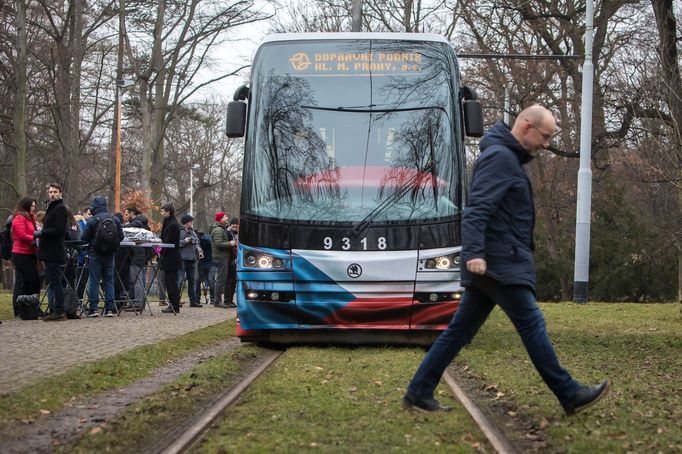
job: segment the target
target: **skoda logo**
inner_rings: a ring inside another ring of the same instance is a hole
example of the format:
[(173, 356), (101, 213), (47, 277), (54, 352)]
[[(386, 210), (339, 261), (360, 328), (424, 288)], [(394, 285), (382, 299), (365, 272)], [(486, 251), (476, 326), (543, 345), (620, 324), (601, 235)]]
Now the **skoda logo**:
[(352, 278), (356, 278), (360, 277), (362, 273), (362, 269), (360, 265), (356, 263), (352, 263), (354, 264), (349, 265), (347, 269), (347, 274)]
[(302, 71), (308, 68), (311, 63), (306, 53), (300, 52), (292, 56), (289, 60), (293, 68), (298, 71)]

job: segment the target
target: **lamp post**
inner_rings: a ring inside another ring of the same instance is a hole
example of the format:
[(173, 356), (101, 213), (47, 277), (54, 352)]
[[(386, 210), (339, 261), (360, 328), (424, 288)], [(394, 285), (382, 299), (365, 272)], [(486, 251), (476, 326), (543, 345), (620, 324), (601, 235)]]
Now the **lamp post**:
[(194, 216), (193, 205), (193, 170), (195, 169), (199, 169), (199, 165), (197, 164), (192, 164), (194, 165), (190, 165), (190, 205), (189, 214), (193, 216)]
[(121, 133), (121, 91), (134, 85), (135, 81), (131, 79), (121, 79), (116, 81), (116, 93), (115, 114), (116, 130), (115, 163), (115, 212), (120, 212), (120, 190), (121, 168), (121, 149), (120, 145)]
[(586, 0), (585, 42), (585, 56), (583, 68), (581, 114), (580, 159), (577, 187), (576, 230), (574, 276), (574, 289), (573, 302), (578, 303), (586, 303), (588, 299), (589, 265), (592, 185), (591, 156), (592, 124), (593, 70), (592, 54), (593, 50), (593, 0)]

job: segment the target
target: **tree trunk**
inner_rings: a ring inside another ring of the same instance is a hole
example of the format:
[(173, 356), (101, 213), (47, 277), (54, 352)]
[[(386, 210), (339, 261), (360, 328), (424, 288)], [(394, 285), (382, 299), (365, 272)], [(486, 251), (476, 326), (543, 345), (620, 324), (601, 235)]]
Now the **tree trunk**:
[[(659, 54), (661, 62), (663, 82), (667, 95), (665, 100), (672, 116), (672, 124), (673, 134), (672, 141), (673, 151), (677, 157), (677, 182), (682, 178), (682, 100), (680, 96), (682, 92), (682, 79), (679, 66), (677, 42), (677, 29), (676, 20), (673, 9), (673, 0), (651, 0), (655, 16), (659, 39)], [(678, 301), (682, 302), (682, 233), (678, 224), (674, 238), (678, 253)], [(682, 187), (678, 186), (677, 209), (677, 220), (682, 219)]]
[(85, 51), (83, 31), (83, 19), (86, 0), (71, 0), (74, 2), (73, 15), (68, 19), (71, 24), (68, 40), (69, 44), (70, 72), (71, 72), (69, 90), (70, 108), (68, 117), (70, 134), (66, 146), (65, 154), (69, 154), (70, 164), (65, 182), (67, 187), (74, 188), (79, 180), (80, 169), (72, 165), (79, 165), (82, 152), (81, 136), (81, 91), (82, 67)]
[(13, 125), (14, 129), (14, 144), (16, 148), (15, 170), (14, 181), (14, 188), (17, 197), (27, 195), (26, 165), (27, 157), (26, 126), (26, 97), (27, 75), (27, 52), (26, 17), (26, 7), (25, 0), (16, 0), (16, 38), (17, 54), (15, 66), (16, 89), (14, 103)]
[(116, 167), (116, 154), (121, 152), (120, 148), (117, 152), (117, 143), (119, 135), (121, 116), (120, 114), (122, 90), (118, 89), (118, 81), (123, 79), (124, 36), (125, 4), (124, 0), (119, 0), (119, 23), (118, 36), (117, 61), (115, 86), (116, 92), (116, 100), (114, 110), (114, 120), (111, 135), (111, 155), (113, 158), (109, 167), (111, 178), (113, 182), (110, 187), (109, 194), (110, 206), (114, 208), (116, 197), (121, 197), (121, 194), (116, 194), (116, 174), (118, 169)]
[(163, 194), (165, 175), (164, 162), (164, 135), (165, 129), (164, 125), (166, 116), (167, 106), (164, 93), (166, 78), (166, 67), (160, 66), (157, 70), (154, 92), (154, 109), (152, 118), (153, 144), (154, 147), (152, 157), (151, 194), (152, 200), (160, 206), (167, 202), (162, 200)]

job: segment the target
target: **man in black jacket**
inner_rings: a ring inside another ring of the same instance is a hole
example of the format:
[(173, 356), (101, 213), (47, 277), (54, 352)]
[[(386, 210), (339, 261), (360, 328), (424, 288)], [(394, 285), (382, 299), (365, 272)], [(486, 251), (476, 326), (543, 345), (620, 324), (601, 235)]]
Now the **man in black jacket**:
[(168, 295), (169, 302), (169, 306), (161, 311), (164, 313), (178, 313), (180, 309), (180, 297), (178, 285), (178, 272), (182, 267), (182, 261), (179, 248), (180, 234), (180, 226), (174, 215), (174, 206), (171, 204), (165, 204), (161, 209), (161, 214), (163, 218), (161, 237), (162, 243), (172, 244), (174, 248), (162, 248), (160, 258), (160, 267), (164, 273), (166, 290)]
[(61, 279), (62, 275), (61, 266), (66, 263), (65, 240), (68, 218), (68, 212), (62, 198), (62, 187), (57, 183), (51, 183), (48, 187), (48, 197), (49, 201), (44, 220), (42, 230), (35, 232), (34, 236), (38, 241), (39, 248), (37, 258), (45, 262), (45, 279), (48, 285), (48, 305), (50, 312), (43, 321), (60, 321), (67, 320), (64, 303), (64, 294)]
[(518, 116), (511, 130), (502, 122), (496, 123), (480, 142), (481, 153), (474, 166), (468, 204), (462, 219), (462, 284), (466, 289), (456, 313), (447, 328), (431, 347), (408, 387), (402, 403), (405, 407), (431, 411), (446, 411), (452, 408), (443, 406), (433, 397), (433, 393), (444, 371), (463, 346), (470, 342), (497, 304), (513, 323), (537, 371), (563, 407), (568, 416), (595, 404), (607, 392), (609, 381), (593, 386), (584, 386), (575, 381), (559, 363), (547, 333), (544, 317), (535, 300), (535, 275), (533, 257), (534, 244), (533, 233), (535, 218), (532, 187), (523, 167), (539, 150), (547, 148), (556, 128), (556, 121), (553, 115), (542, 106), (535, 105), (523, 110)]

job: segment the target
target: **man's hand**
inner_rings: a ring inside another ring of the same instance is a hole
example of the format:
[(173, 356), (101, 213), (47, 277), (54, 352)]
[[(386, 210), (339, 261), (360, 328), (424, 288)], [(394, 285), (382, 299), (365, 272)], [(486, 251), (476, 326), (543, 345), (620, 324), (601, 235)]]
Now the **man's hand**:
[(476, 259), (472, 259), (466, 262), (467, 270), (474, 274), (483, 275), (486, 273), (487, 268), (487, 264), (484, 258), (477, 258)]

